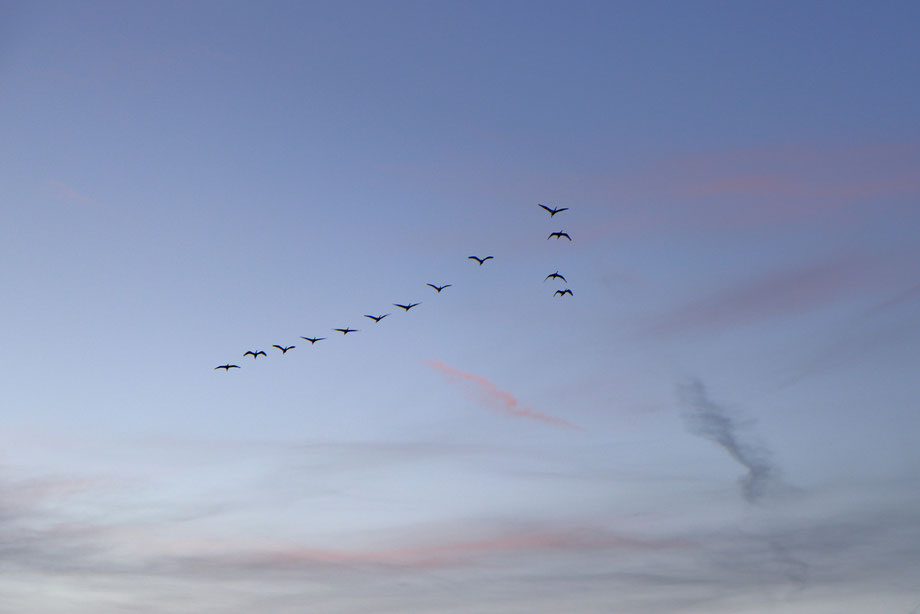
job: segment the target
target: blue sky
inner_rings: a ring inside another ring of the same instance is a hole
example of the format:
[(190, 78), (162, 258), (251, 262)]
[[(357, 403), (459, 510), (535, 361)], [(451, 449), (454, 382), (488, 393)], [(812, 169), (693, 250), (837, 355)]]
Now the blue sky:
[[(920, 601), (920, 489), (916, 374), (920, 355), (920, 156), (917, 7), (914, 3), (340, 3), (29, 3), (0, 3), (0, 170), (4, 301), (0, 301), (0, 611), (13, 613), (216, 612), (467, 612), (766, 613), (913, 612)], [(536, 203), (570, 208), (551, 219)], [(468, 255), (495, 256), (480, 268)], [(421, 302), (406, 314), (393, 303)], [(272, 344), (297, 346), (283, 357)], [(572, 242), (545, 237), (566, 230)], [(388, 313), (377, 325), (363, 315)], [(438, 294), (427, 283), (453, 285)], [(543, 280), (556, 270), (568, 281)]]

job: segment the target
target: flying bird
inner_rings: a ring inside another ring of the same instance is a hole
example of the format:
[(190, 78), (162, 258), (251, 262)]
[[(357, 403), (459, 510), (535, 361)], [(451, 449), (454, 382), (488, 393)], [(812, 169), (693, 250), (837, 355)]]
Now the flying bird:
[(393, 305), (403, 309), (407, 312), (412, 308), (422, 303), (411, 303), (407, 305), (399, 304), (393, 304)]
[(348, 327), (344, 328), (339, 328), (333, 329), (334, 331), (341, 332), (342, 332), (344, 336), (351, 332), (358, 332), (358, 329), (351, 329)]
[(481, 267), (482, 265), (485, 261), (493, 258), (493, 256), (488, 256), (484, 258), (480, 258), (475, 256), (469, 256), (468, 259), (472, 259), (478, 262)]
[(563, 296), (567, 294), (571, 296), (573, 296), (573, 294), (571, 290), (567, 288), (564, 290), (557, 290), (554, 294), (554, 296), (558, 295)]
[(391, 314), (387, 313), (389, 314), (377, 315), (379, 316), (369, 315), (365, 314), (364, 318), (365, 317), (369, 318), (375, 321), (375, 323), (379, 322), (381, 320)]
[(295, 348), (297, 346), (291, 346), (283, 347), (279, 345), (275, 344), (276, 345), (271, 346), (277, 348), (282, 351), (282, 354), (286, 354), (287, 351)]
[(318, 341), (326, 339), (327, 338), (310, 338), (301, 336), (301, 338), (310, 342), (311, 342), (311, 345)]
[(440, 286), (430, 283), (426, 284), (431, 287), (437, 291), (439, 293), (444, 289), (453, 285), (449, 284), (448, 284)]
[(248, 355), (251, 355), (256, 360), (259, 355), (266, 356), (267, 358), (267, 354), (263, 351), (259, 350), (260, 351), (248, 351), (243, 354), (244, 357)]
[(538, 206), (549, 212), (550, 216), (553, 217), (557, 213), (568, 210), (568, 207), (556, 208), (551, 208), (546, 206), (542, 204), (538, 204)]
[(572, 241), (571, 237), (565, 232), (560, 231), (558, 232), (554, 232), (550, 234), (547, 238), (547, 240), (555, 236), (558, 240), (559, 239), (563, 237), (567, 238), (570, 241)]
[(220, 369), (224, 369), (227, 373), (232, 368), (240, 368), (238, 365), (228, 364), (224, 365), (222, 365), (215, 367), (215, 370)]
[(546, 276), (545, 280), (544, 278), (544, 282), (548, 279), (560, 279), (565, 282), (566, 280), (562, 275), (561, 276), (557, 270), (555, 273)]

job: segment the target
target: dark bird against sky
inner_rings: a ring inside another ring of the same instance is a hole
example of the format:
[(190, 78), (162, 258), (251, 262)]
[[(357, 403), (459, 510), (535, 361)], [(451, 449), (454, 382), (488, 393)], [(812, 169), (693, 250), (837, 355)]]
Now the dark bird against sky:
[(393, 305), (403, 309), (407, 312), (412, 308), (422, 303), (411, 303), (409, 304), (393, 304)]
[(572, 241), (571, 237), (565, 232), (561, 231), (557, 232), (554, 232), (550, 234), (547, 238), (548, 239), (555, 237), (558, 239), (564, 237), (568, 239), (570, 241)]
[(295, 348), (297, 346), (291, 346), (283, 347), (279, 345), (276, 344), (272, 346), (282, 351), (282, 354), (286, 354), (287, 351)]
[(377, 316), (365, 314), (364, 317), (366, 317), (375, 321), (375, 323), (378, 322), (389, 315), (391, 315), (389, 313), (387, 314), (379, 315)]
[(260, 351), (251, 351), (251, 350), (246, 352), (242, 355), (245, 356), (250, 355), (255, 359), (260, 355), (268, 357), (267, 356), (267, 355), (264, 351), (258, 350)]
[(447, 284), (440, 286), (430, 283), (426, 284), (431, 287), (437, 291), (439, 293), (444, 289), (452, 286), (450, 285), (452, 284)]
[(556, 208), (551, 208), (546, 206), (542, 204), (538, 204), (538, 206), (544, 209), (549, 212), (551, 217), (552, 217), (557, 213), (568, 210), (568, 207)]
[(358, 332), (358, 329), (351, 329), (348, 327), (344, 327), (346, 328), (339, 328), (333, 329), (334, 331), (341, 332), (345, 335), (346, 335), (351, 332)]
[(485, 261), (493, 258), (493, 256), (489, 256), (482, 258), (480, 258), (476, 256), (469, 256), (468, 259), (472, 259), (478, 262), (481, 267), (482, 265)]
[(554, 294), (554, 296), (559, 295), (559, 296), (563, 296), (567, 294), (571, 296), (573, 296), (573, 294), (571, 290), (567, 288), (564, 290), (557, 290)]
[(544, 278), (544, 282), (548, 279), (560, 279), (565, 282), (567, 280), (561, 275), (560, 275), (558, 271), (557, 271), (552, 274), (546, 276), (545, 280)]
[(310, 338), (301, 336), (302, 339), (309, 341), (311, 345), (318, 341), (326, 339), (327, 338)]
[(215, 367), (215, 370), (220, 369), (224, 369), (227, 373), (232, 368), (241, 368), (237, 365), (231, 364), (224, 364), (226, 365), (222, 365)]

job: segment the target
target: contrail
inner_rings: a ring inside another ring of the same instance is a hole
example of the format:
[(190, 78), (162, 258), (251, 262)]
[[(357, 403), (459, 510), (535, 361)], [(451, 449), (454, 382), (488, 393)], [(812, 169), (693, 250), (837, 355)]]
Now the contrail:
[(459, 370), (439, 361), (427, 361), (427, 364), (453, 381), (470, 382), (474, 385), (484, 405), (491, 409), (510, 416), (527, 418), (557, 425), (582, 430), (579, 426), (564, 419), (539, 412), (527, 407), (520, 407), (515, 397), (509, 392), (498, 389), (494, 383), (481, 376)]
[(738, 426), (725, 409), (709, 399), (704, 386), (699, 380), (694, 380), (690, 383), (680, 386), (678, 392), (681, 400), (691, 409), (687, 416), (689, 429), (694, 433), (714, 442), (726, 450), (733, 459), (747, 469), (747, 474), (740, 479), (743, 497), (750, 503), (755, 503), (763, 496), (768, 485), (775, 478), (776, 470), (771, 464), (766, 451), (751, 445), (741, 440), (738, 435)]

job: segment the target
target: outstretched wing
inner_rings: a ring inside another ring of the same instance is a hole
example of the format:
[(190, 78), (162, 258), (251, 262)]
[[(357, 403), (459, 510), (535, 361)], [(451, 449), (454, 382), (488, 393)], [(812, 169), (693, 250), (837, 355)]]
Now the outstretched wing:
[(542, 208), (548, 212), (552, 215), (554, 212), (554, 210), (542, 204), (538, 204), (538, 206)]

